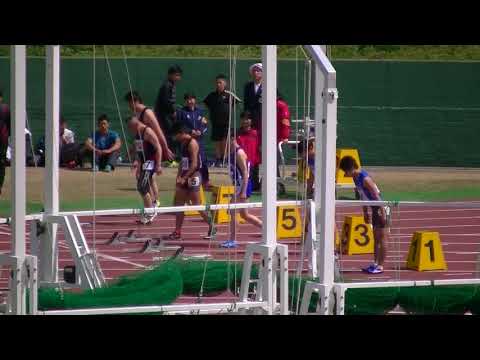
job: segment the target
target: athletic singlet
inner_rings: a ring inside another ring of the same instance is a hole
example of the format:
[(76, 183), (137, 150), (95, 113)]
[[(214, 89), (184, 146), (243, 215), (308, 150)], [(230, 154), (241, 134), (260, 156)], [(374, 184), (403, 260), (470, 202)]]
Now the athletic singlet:
[[(190, 165), (190, 153), (188, 149), (188, 147), (193, 138), (191, 138), (186, 144), (182, 144), (181, 147), (181, 155), (182, 157), (180, 165), (181, 169), (181, 173), (182, 175), (186, 173), (189, 169)], [(195, 172), (199, 170), (202, 166), (201, 156), (200, 155), (200, 150), (197, 155), (197, 166), (195, 170)]]
[(145, 113), (149, 108), (147, 107), (145, 107), (139, 115), (138, 118), (140, 122), (144, 123), (144, 119), (143, 121)]
[[(368, 189), (364, 187), (364, 180), (369, 176), (367, 172), (365, 170), (361, 170), (359, 174), (355, 179), (354, 177), (354, 182), (357, 190), (360, 196), (360, 200), (369, 201), (373, 201), (378, 200), (374, 198), (373, 194), (370, 193)], [(374, 186), (376, 191), (380, 194), (379, 188), (375, 185)], [(381, 197), (379, 195), (379, 201), (381, 201)]]
[[(239, 150), (242, 149), (239, 145), (235, 151), (230, 153), (230, 175), (233, 183), (236, 187), (240, 187), (242, 185), (243, 181), (242, 173), (240, 168), (236, 162), (236, 156)], [(247, 167), (247, 176), (249, 177), (250, 171), (251, 165), (250, 161), (247, 159), (246, 163)], [(251, 179), (249, 178), (249, 182)]]
[(156, 154), (155, 148), (152, 144), (144, 139), (144, 135), (148, 127), (145, 127), (142, 133), (138, 133), (135, 138), (135, 147), (137, 155), (143, 165), (146, 161), (155, 161), (155, 152)]

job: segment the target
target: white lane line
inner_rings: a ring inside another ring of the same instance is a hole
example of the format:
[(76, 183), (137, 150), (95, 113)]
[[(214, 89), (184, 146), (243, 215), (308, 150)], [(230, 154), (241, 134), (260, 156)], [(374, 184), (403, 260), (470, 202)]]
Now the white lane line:
[[(121, 258), (108, 255), (99, 253), (97, 251), (97, 256), (100, 257), (104, 258), (108, 260), (114, 261), (130, 265), (140, 268), (146, 268), (146, 266), (126, 260), (125, 260)], [(68, 246), (64, 244), (59, 244), (59, 247), (63, 247), (63, 248), (68, 250)], [(63, 260), (65, 259), (60, 259)]]

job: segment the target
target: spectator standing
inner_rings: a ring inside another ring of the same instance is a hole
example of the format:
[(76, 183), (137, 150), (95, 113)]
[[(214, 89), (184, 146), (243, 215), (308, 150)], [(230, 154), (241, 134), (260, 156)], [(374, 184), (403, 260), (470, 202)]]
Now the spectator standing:
[(249, 112), (244, 112), (240, 115), (241, 121), (241, 126), (237, 135), (237, 143), (245, 152), (249, 160), (251, 165), (250, 170), (250, 177), (254, 177), (253, 176), (256, 170), (258, 176), (258, 168), (260, 163), (260, 159), (259, 142), (257, 130), (253, 129), (251, 124), (252, 124), (251, 116)]
[(212, 127), (211, 139), (215, 145), (215, 167), (222, 167), (225, 154), (225, 150), (229, 126), (229, 120), (233, 98), (227, 91), (228, 87), (228, 83), (225, 75), (219, 74), (216, 78), (216, 89), (207, 96), (203, 101), (209, 110)]
[(244, 92), (244, 110), (250, 112), (252, 119), (252, 124), (253, 128), (257, 130), (261, 140), (262, 118), (262, 83), (263, 67), (261, 63), (257, 63), (253, 65), (249, 69), (252, 80), (245, 85)]
[(98, 119), (98, 130), (90, 137), (86, 140), (84, 148), (81, 155), (82, 161), (86, 156), (93, 160), (93, 156), (95, 156), (95, 164), (94, 171), (102, 170), (106, 172), (110, 172), (115, 169), (117, 162), (121, 145), (121, 141), (117, 132), (109, 130), (109, 121), (106, 115), (101, 115)]
[(3, 97), (2, 93), (0, 91), (0, 195), (3, 186), (5, 175), (5, 168), (7, 164), (7, 157), (8, 139), (10, 135), (10, 129), (11, 125), (10, 112), (8, 105), (2, 103)]
[(177, 114), (177, 121), (191, 130), (191, 135), (198, 143), (201, 162), (200, 172), (203, 186), (207, 190), (210, 186), (209, 181), (208, 160), (206, 155), (204, 138), (208, 129), (208, 122), (204, 114), (204, 110), (198, 107), (196, 101), (197, 101), (196, 96), (192, 93), (188, 93), (184, 95), (185, 105)]
[[(291, 130), (290, 119), (290, 113), (288, 105), (282, 96), (277, 92), (277, 144), (282, 143), (287, 143), (289, 139)], [(280, 154), (278, 150), (277, 159), (277, 176), (280, 177)]]
[[(170, 150), (171, 149), (176, 153), (178, 153), (178, 147), (172, 139), (173, 135), (171, 132), (171, 128), (176, 119), (176, 83), (181, 80), (183, 70), (177, 65), (169, 67), (168, 71), (167, 78), (160, 88), (155, 103), (154, 112), (167, 139)], [(169, 159), (173, 161), (169, 164), (172, 166), (178, 166), (178, 163), (173, 159)]]

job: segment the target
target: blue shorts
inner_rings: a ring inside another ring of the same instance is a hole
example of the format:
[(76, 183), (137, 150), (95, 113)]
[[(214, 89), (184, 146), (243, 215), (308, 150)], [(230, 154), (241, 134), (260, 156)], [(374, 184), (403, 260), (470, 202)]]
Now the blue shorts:
[[(253, 189), (253, 183), (251, 179), (252, 178), (249, 178), (246, 191), (246, 195), (247, 199), (252, 195)], [(241, 186), (236, 186), (236, 196), (240, 196), (241, 188)]]

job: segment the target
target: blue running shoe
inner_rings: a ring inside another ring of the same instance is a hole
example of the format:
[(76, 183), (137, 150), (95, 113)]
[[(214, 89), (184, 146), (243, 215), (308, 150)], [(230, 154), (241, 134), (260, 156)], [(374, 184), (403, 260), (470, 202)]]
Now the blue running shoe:
[(381, 274), (384, 272), (383, 267), (379, 266), (377, 264), (373, 264), (366, 268), (361, 270), (369, 274)]
[(227, 249), (237, 248), (238, 246), (238, 244), (233, 240), (228, 240), (224, 242), (221, 245), (222, 248), (229, 248)]

